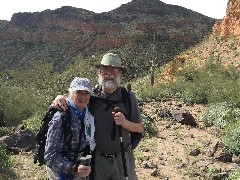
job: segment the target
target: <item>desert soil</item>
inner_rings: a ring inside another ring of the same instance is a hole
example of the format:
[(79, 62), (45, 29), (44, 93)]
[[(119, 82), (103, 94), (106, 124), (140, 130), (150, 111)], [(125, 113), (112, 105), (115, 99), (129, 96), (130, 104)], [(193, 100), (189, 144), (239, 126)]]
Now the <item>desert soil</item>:
[[(212, 179), (216, 180), (221, 179), (221, 176), (233, 169), (238, 167), (239, 162), (239, 158), (234, 156), (233, 157), (231, 162), (221, 162), (218, 158), (222, 151), (220, 146), (212, 156), (209, 155), (218, 142), (220, 142), (220, 132), (217, 128), (211, 127), (205, 127), (200, 116), (205, 107), (201, 105), (190, 106), (178, 101), (171, 100), (173, 101), (143, 103), (142, 106), (143, 112), (153, 119), (153, 124), (156, 130), (156, 134), (152, 137), (145, 137), (135, 151), (136, 165), (138, 180), (157, 180), (161, 179), (166, 180), (208, 180)], [(12, 180), (19, 179), (23, 180), (32, 179), (41, 180), (46, 179), (46, 174), (44, 166), (39, 167), (33, 163), (32, 152), (28, 153), (23, 153), (12, 156), (14, 166), (10, 170), (10, 171), (4, 174), (0, 174), (0, 180), (4, 180), (8, 179)], [(160, 117), (160, 112), (165, 109), (183, 109), (190, 113), (194, 118), (198, 125), (194, 127), (183, 125), (179, 123), (169, 124), (170, 120), (165, 118), (166, 119)]]
[[(138, 180), (154, 180), (158, 179), (173, 180), (179, 180), (212, 179), (216, 178), (220, 179), (227, 172), (236, 168), (239, 161), (238, 157), (233, 157), (231, 162), (224, 163), (218, 160), (216, 157), (222, 153), (219, 147), (215, 154), (211, 156), (209, 155), (214, 146), (220, 141), (220, 133), (218, 129), (213, 127), (205, 127), (201, 120), (201, 112), (206, 108), (202, 105), (196, 105), (190, 106), (178, 101), (169, 101), (165, 102), (154, 102), (143, 104), (144, 113), (148, 114), (154, 121), (155, 128), (157, 129), (157, 136), (149, 138), (145, 138), (137, 148), (135, 151), (137, 168)], [(198, 124), (197, 127), (193, 127), (176, 123), (169, 126), (169, 119), (160, 118), (159, 112), (164, 109), (179, 109), (179, 107), (192, 114)]]

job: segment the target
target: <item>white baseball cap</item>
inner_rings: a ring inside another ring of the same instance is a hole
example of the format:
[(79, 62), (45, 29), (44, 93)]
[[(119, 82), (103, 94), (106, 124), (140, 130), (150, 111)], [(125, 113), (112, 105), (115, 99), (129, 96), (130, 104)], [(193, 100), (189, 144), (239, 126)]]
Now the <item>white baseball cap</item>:
[(71, 83), (70, 85), (70, 89), (74, 91), (81, 90), (85, 90), (89, 92), (90, 93), (92, 93), (92, 88), (90, 80), (87, 78), (83, 78), (75, 77)]

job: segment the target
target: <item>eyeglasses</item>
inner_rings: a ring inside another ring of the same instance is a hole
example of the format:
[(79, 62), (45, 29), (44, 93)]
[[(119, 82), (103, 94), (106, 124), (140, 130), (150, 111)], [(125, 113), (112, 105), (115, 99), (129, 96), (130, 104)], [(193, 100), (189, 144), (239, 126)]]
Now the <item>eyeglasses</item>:
[(108, 68), (110, 67), (106, 68), (107, 67), (101, 67), (100, 70), (102, 73), (106, 73), (117, 74), (121, 71), (120, 70), (116, 68)]
[(76, 91), (75, 92), (75, 93), (82, 96), (85, 95), (90, 95), (90, 92), (89, 92), (85, 90), (78, 90)]

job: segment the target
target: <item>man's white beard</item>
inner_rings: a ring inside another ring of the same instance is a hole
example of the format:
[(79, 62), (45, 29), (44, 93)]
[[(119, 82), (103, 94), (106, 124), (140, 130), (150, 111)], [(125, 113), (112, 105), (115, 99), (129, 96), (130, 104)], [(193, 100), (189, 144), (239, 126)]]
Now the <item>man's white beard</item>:
[(113, 89), (117, 88), (120, 84), (120, 78), (115, 78), (115, 76), (105, 75), (106, 76), (99, 75), (99, 84), (103, 86), (107, 89)]

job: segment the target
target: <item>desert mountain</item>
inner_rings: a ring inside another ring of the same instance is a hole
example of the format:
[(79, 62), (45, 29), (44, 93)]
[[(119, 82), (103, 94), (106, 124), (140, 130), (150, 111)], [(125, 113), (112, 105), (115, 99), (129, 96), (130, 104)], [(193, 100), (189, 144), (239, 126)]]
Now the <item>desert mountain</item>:
[(203, 41), (195, 46), (187, 50), (183, 53), (179, 55), (174, 57), (167, 71), (158, 76), (162, 78), (162, 77), (169, 78), (171, 75), (176, 76), (179, 69), (183, 68), (183, 66), (187, 66), (192, 63), (198, 64), (196, 65), (201, 66), (206, 63), (205, 62), (210, 60), (219, 62), (226, 66), (232, 65), (240, 68), (240, 54), (239, 56), (240, 48), (240, 41), (239, 37), (240, 33), (240, 4), (238, 0), (229, 0), (226, 11), (226, 16), (222, 20), (218, 20), (213, 27), (213, 32)]
[[(41, 12), (27, 13), (22, 12), (14, 14), (9, 22), (4, 21), (0, 21), (0, 71), (21, 67), (28, 68), (34, 63), (39, 62), (50, 63), (54, 64), (55, 69), (63, 70), (66, 64), (72, 64), (74, 58), (80, 55), (86, 58), (99, 55), (107, 51), (111, 50), (127, 52), (123, 58), (127, 61), (132, 61), (137, 58), (141, 65), (146, 61), (146, 54), (152, 51), (153, 42), (155, 44), (158, 54), (157, 64), (159, 66), (165, 62), (170, 61), (172, 57), (193, 45), (197, 44), (212, 32), (212, 28), (216, 20), (193, 11), (179, 6), (169, 5), (157, 0), (132, 0), (132, 1), (117, 8), (111, 11), (103, 13), (95, 13), (84, 9), (67, 6), (62, 7), (55, 10), (45, 10)], [(137, 55), (133, 59), (128, 56), (133, 54)], [(132, 67), (134, 63), (129, 63)]]

